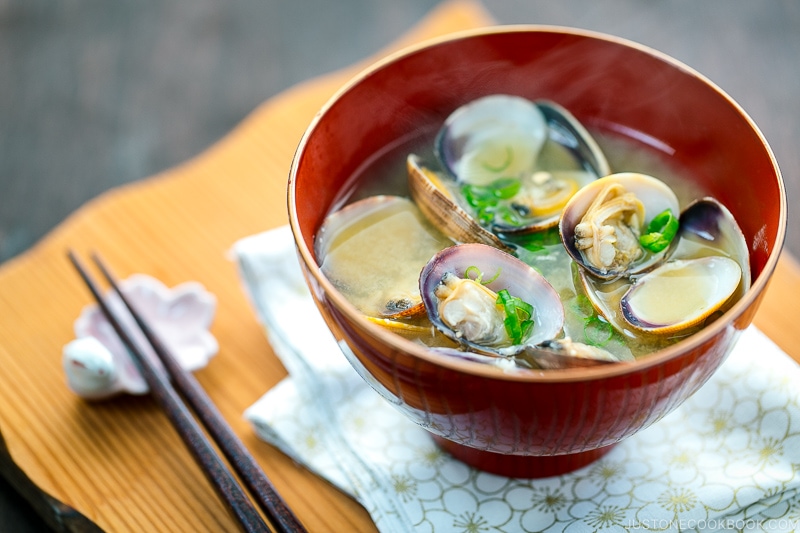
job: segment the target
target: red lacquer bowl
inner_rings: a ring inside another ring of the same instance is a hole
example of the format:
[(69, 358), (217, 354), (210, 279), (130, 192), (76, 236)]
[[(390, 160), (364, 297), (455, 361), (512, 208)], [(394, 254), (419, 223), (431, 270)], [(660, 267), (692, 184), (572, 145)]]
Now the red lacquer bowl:
[[(350, 362), (368, 383), (408, 417), (431, 432), (438, 443), (456, 457), (480, 469), (514, 477), (540, 477), (567, 472), (595, 460), (620, 441), (664, 417), (703, 385), (725, 359), (740, 334), (751, 322), (778, 259), (784, 238), (787, 213), (784, 187), (774, 156), (755, 124), (730, 97), (694, 70), (654, 50), (614, 37), (572, 29), (535, 26), (507, 26), (463, 33), (421, 45), (390, 57), (357, 76), (327, 103), (306, 131), (292, 164), (288, 195), (291, 225), (312, 294), (336, 338), (347, 343)], [(577, 370), (504, 374), (476, 363), (441, 356), (365, 320), (322, 275), (313, 252), (315, 234), (350, 178), (365, 162), (388, 146), (422, 129), (435, 129), (459, 105), (491, 93), (507, 93), (558, 102), (589, 127), (625, 135), (645, 143), (690, 170), (694, 178), (734, 214), (746, 238), (750, 252), (753, 285), (741, 300), (711, 326), (671, 347), (629, 364)]]

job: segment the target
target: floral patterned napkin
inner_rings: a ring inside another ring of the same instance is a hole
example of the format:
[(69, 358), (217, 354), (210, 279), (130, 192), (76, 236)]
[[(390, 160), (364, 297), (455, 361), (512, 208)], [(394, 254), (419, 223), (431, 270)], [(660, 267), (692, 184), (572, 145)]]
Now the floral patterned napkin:
[(260, 436), (357, 499), (369, 512), (381, 532), (580, 531), (685, 530), (800, 531), (800, 367), (753, 326), (744, 332), (728, 359), (707, 384), (679, 408), (653, 426), (624, 441), (597, 462), (567, 475), (533, 480), (506, 478), (474, 470), (439, 450), (425, 431), (406, 419), (358, 376), (347, 362), (348, 347), (336, 343), (316, 310), (300, 272), (290, 231), (285, 227), (239, 241), (233, 249), (247, 292), (275, 350), (291, 374), (244, 413)]

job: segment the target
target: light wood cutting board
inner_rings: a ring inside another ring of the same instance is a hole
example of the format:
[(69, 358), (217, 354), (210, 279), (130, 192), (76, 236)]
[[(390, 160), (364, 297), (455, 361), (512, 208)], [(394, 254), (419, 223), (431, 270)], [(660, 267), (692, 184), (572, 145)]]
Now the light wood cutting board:
[[(198, 379), (310, 531), (367, 531), (375, 529), (365, 511), (355, 502), (256, 438), (242, 418), (243, 411), (287, 374), (274, 355), (245, 298), (234, 265), (225, 254), (236, 240), (286, 223), (286, 181), (293, 152), (307, 124), (329, 95), (370, 61), (298, 86), (266, 102), (224, 139), (196, 159), (150, 179), (109, 192), (84, 206), (30, 251), (0, 267), (0, 429), (6, 448), (0, 447), (0, 469), (56, 530), (69, 531), (235, 531), (236, 527), (165, 418), (147, 397), (128, 397), (92, 404), (80, 400), (67, 388), (61, 367), (61, 347), (73, 338), (72, 323), (91, 298), (67, 262), (65, 251), (69, 246), (81, 253), (96, 248), (122, 277), (135, 273), (148, 273), (171, 287), (188, 280), (198, 280), (219, 299), (212, 331), (222, 348), (207, 368), (197, 373)], [(796, 359), (800, 360), (800, 331), (795, 322), (800, 313), (800, 265), (791, 257), (783, 256), (756, 320), (758, 326)], [(373, 58), (418, 40), (493, 22), (480, 5), (466, 0), (443, 3), (400, 41)]]

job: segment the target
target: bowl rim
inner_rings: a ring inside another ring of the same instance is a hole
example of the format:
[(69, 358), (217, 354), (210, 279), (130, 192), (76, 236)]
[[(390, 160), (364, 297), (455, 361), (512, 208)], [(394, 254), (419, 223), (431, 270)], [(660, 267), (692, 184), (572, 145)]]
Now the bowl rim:
[[(787, 203), (785, 185), (775, 155), (761, 130), (743, 108), (720, 87), (700, 72), (667, 54), (643, 44), (624, 38), (592, 30), (557, 25), (537, 24), (511, 24), (489, 26), (455, 32), (416, 43), (389, 54), (363, 69), (338, 89), (322, 106), (304, 132), (292, 160), (287, 189), (289, 222), (299, 256), (306, 270), (323, 290), (326, 298), (351, 320), (393, 350), (437, 366), (479, 377), (517, 382), (539, 382), (558, 383), (605, 379), (647, 371), (691, 352), (735, 324), (738, 319), (764, 292), (775, 269), (784, 245), (787, 223)], [(670, 346), (633, 361), (618, 364), (554, 371), (530, 369), (508, 372), (486, 364), (449, 357), (422, 346), (367, 320), (328, 280), (313, 257), (313, 253), (305, 244), (296, 208), (295, 185), (300, 159), (313, 133), (335, 103), (372, 74), (406, 57), (423, 52), (427, 49), (449, 43), (503, 33), (552, 33), (598, 40), (629, 48), (648, 55), (696, 78), (722, 98), (736, 111), (758, 137), (772, 164), (779, 188), (779, 208), (778, 229), (774, 247), (763, 268), (746, 293), (721, 317), (705, 328)]]

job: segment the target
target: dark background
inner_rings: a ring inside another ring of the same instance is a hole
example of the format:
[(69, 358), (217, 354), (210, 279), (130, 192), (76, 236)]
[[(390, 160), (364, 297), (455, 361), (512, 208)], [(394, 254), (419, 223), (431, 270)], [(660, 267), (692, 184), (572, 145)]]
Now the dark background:
[[(176, 0), (165, 2), (150, 0), (0, 0), (0, 262), (23, 252), (84, 202), (109, 188), (153, 175), (195, 156), (223, 136), (264, 100), (300, 81), (344, 67), (373, 54), (399, 36), (439, 3), (434, 0)], [(787, 248), (800, 257), (800, 231), (796, 227), (793, 207), (800, 195), (800, 1), (789, 0), (485, 0), (484, 5), (498, 22), (555, 24), (597, 30), (628, 38), (661, 50), (705, 74), (738, 101), (760, 127), (773, 148), (786, 182), (790, 208)], [(28, 532), (45, 529), (4, 481), (0, 480), (0, 531)]]

